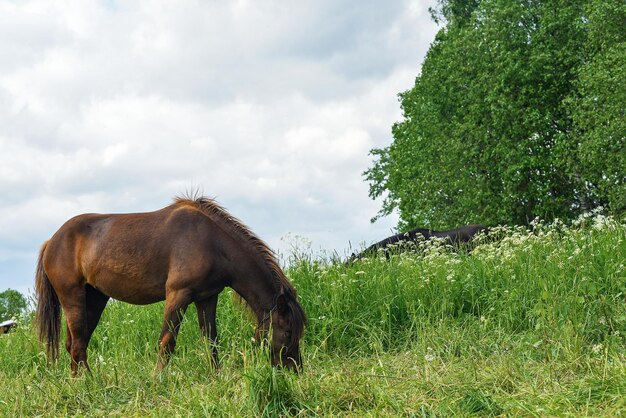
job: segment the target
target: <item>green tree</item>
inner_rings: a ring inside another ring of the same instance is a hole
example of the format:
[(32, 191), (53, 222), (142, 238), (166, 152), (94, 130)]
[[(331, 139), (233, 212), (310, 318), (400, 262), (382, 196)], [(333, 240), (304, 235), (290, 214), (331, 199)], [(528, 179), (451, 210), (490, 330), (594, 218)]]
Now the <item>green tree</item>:
[[(590, 35), (589, 0), (516, 1), (488, 0), (465, 2), (441, 0), (433, 18), (447, 22), (437, 35), (428, 52), (413, 88), (399, 95), (404, 119), (392, 127), (394, 141), (389, 147), (371, 150), (376, 159), (373, 166), (364, 173), (370, 184), (370, 197), (385, 197), (379, 217), (398, 209), (400, 216), (400, 227), (428, 226), (439, 228), (472, 222), (525, 224), (537, 216), (547, 219), (571, 216), (585, 205), (580, 202), (590, 201), (589, 171), (581, 171), (572, 160), (588, 156), (574, 145), (576, 131), (590, 131), (582, 122), (586, 117), (580, 98), (588, 94), (583, 90), (596, 88), (581, 70), (589, 59), (586, 54), (595, 54), (587, 46)], [(623, 154), (614, 164), (615, 172), (624, 174)], [(596, 176), (602, 179), (607, 175), (604, 169), (598, 169)], [(613, 54), (605, 66), (618, 65)], [(620, 34), (624, 31), (617, 18), (614, 26)], [(623, 124), (615, 123), (615, 131), (623, 133)], [(615, 105), (615, 97), (607, 97), (608, 101)], [(605, 116), (609, 119), (617, 115), (617, 111)]]
[(446, 22), (450, 25), (464, 25), (470, 22), (473, 11), (477, 8), (480, 3), (480, 0), (438, 0), (438, 8), (429, 8), (432, 19), (437, 23), (441, 23)]
[(9, 289), (5, 291), (0, 293), (0, 322), (9, 319), (14, 316), (18, 316), (25, 312), (27, 305), (26, 300), (23, 295), (19, 292), (13, 289)]
[(589, 41), (585, 50), (586, 58), (578, 73), (576, 88), (568, 102), (574, 123), (574, 133), (576, 140), (572, 142), (572, 157), (569, 161), (568, 172), (575, 178), (582, 180), (580, 186), (583, 204), (586, 209), (596, 206), (605, 205), (615, 212), (626, 212), (626, 2), (620, 0), (604, 1), (591, 1), (586, 10), (587, 27), (589, 35)]

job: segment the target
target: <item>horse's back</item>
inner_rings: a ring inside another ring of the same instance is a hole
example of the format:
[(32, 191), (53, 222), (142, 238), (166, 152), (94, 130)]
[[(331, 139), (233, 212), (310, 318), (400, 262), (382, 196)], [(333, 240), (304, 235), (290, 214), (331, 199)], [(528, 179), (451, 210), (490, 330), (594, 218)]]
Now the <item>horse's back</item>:
[(137, 304), (151, 303), (165, 298), (165, 283), (167, 279), (170, 255), (177, 234), (168, 221), (172, 214), (164, 209), (159, 211), (133, 214), (85, 214), (76, 216), (67, 221), (53, 236), (48, 243), (45, 253), (44, 266), (53, 283), (87, 283), (111, 297)]
[(445, 238), (449, 240), (453, 244), (466, 243), (472, 240), (474, 236), (480, 233), (487, 233), (487, 228), (480, 224), (471, 224), (463, 226), (451, 230), (443, 231), (433, 231), (432, 234), (434, 237)]
[(466, 242), (471, 240), (477, 234), (481, 233), (488, 234), (488, 228), (483, 225), (479, 224), (471, 224), (458, 228), (461, 239)]

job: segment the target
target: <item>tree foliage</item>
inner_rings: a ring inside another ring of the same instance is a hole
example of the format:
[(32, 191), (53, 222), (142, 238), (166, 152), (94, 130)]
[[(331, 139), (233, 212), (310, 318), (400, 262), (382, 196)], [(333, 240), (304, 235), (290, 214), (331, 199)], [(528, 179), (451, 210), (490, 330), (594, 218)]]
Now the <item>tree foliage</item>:
[(23, 313), (26, 309), (27, 305), (26, 300), (23, 295), (19, 292), (13, 289), (9, 289), (3, 292), (0, 292), (0, 322), (9, 319), (14, 316), (18, 316)]
[(399, 95), (404, 119), (392, 127), (394, 141), (389, 147), (371, 150), (376, 159), (373, 166), (364, 173), (370, 184), (370, 197), (386, 196), (379, 217), (399, 210), (401, 227), (428, 226), (442, 228), (467, 223), (526, 223), (537, 216), (547, 219), (569, 217), (602, 204), (616, 210), (626, 207), (624, 186), (626, 177), (625, 122), (625, 5), (624, 1), (574, 0), (529, 0), (512, 2), (501, 0), (454, 1), (440, 0), (438, 10), (432, 11), (434, 20), (446, 23), (432, 43), (413, 88)]
[(592, 2), (587, 9), (589, 20), (587, 53), (589, 57), (580, 68), (576, 82), (576, 90), (570, 98), (569, 104), (573, 121), (574, 136), (573, 157), (570, 161), (569, 171), (571, 175), (584, 181), (585, 198), (591, 202), (588, 206), (607, 205), (616, 212), (626, 212), (626, 2)]

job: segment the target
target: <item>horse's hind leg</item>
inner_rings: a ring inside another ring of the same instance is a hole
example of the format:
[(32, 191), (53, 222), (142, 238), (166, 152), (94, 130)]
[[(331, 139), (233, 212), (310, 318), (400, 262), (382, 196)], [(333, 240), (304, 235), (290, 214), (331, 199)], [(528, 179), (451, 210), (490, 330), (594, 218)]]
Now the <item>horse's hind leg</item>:
[(198, 319), (201, 332), (203, 337), (208, 338), (211, 346), (212, 354), (212, 362), (214, 367), (218, 368), (217, 338), (216, 317), (216, 309), (218, 298), (218, 294), (217, 294), (207, 299), (195, 302), (197, 309)]
[(81, 365), (89, 369), (86, 349), (88, 341), (86, 302), (86, 294), (84, 285), (76, 283), (77, 284), (70, 287), (64, 288), (62, 292), (58, 292), (59, 300), (63, 308), (66, 317), (68, 333), (66, 340), (66, 345), (71, 357), (71, 371), (73, 376), (77, 375), (78, 370)]
[(72, 339), (70, 330), (69, 325), (69, 323), (66, 322), (66, 348), (67, 352), (71, 355), (71, 351)]
[(174, 350), (176, 344), (176, 340), (180, 325), (186, 309), (191, 300), (187, 292), (178, 290), (178, 291), (171, 290), (167, 292), (164, 316), (164, 321), (158, 344), (159, 348), (159, 356), (157, 366), (157, 370), (162, 370), (165, 366)]
[[(110, 298), (88, 284), (85, 285), (86, 295), (85, 294), (86, 300), (85, 306), (86, 306), (87, 327), (86, 338), (88, 343), (92, 334), (96, 327), (103, 311), (109, 299)], [(66, 349), (71, 356), (72, 338), (68, 322), (66, 333)]]
[(87, 283), (86, 287), (87, 328), (87, 333), (86, 335), (87, 341), (88, 343), (97, 325), (110, 297), (104, 294)]

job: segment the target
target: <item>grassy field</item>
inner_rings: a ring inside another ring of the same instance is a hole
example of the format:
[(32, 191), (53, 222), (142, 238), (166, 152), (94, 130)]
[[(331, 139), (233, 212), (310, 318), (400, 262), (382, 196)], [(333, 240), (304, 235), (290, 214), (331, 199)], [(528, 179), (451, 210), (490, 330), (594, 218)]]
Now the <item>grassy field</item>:
[(142, 308), (115, 302), (109, 304), (88, 349), (94, 376), (69, 377), (69, 357), (64, 350), (59, 363), (49, 367), (27, 319), (14, 333), (0, 336), (0, 416), (420, 416), (626, 416), (626, 224), (598, 215), (579, 218), (573, 225), (535, 223), (532, 229), (502, 229), (500, 242), (481, 244), (470, 253), (454, 253), (440, 246), (423, 246), (418, 253), (393, 255), (390, 260), (375, 257), (346, 266), (296, 251), (287, 270), (309, 318), (303, 346), (304, 370), (299, 376), (270, 368), (266, 354), (252, 345), (253, 326), (225, 291), (218, 305), (221, 370), (210, 370), (210, 348), (200, 340), (193, 306), (188, 310), (173, 360), (163, 373), (155, 375), (156, 344), (162, 321), (162, 303)]

